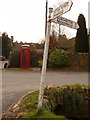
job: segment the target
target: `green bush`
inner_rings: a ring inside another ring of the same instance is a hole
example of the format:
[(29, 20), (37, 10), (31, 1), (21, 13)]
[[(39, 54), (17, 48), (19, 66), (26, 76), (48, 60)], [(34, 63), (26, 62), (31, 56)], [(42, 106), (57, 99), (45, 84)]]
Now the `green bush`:
[(10, 56), (9, 61), (9, 67), (19, 68), (20, 66), (20, 50), (13, 50)]
[(68, 58), (64, 50), (56, 49), (54, 51), (50, 53), (48, 63), (49, 61), (48, 65), (49, 63), (49, 67), (53, 68), (57, 68), (66, 67), (68, 64)]
[(34, 50), (32, 50), (31, 53), (31, 66), (34, 67), (39, 67), (39, 62), (38, 61), (42, 60), (43, 56), (43, 53), (42, 52), (38, 52)]

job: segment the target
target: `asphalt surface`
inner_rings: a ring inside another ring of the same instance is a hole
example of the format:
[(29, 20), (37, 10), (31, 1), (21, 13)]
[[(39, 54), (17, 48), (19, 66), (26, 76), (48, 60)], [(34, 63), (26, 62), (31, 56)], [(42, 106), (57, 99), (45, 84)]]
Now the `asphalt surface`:
[[(13, 103), (19, 100), (21, 96), (22, 96), (28, 92), (33, 92), (31, 91), (39, 90), (40, 84), (40, 77), (41, 73), (38, 71), (39, 72), (23, 71), (17, 71), (3, 70), (2, 73), (2, 108), (3, 112), (6, 111), (9, 106)], [(88, 85), (88, 73), (86, 72), (58, 72), (60, 71), (56, 72), (52, 71), (54, 72), (47, 72), (45, 82), (45, 86), (61, 86), (67, 84), (74, 84), (78, 83), (80, 84), (84, 84)]]

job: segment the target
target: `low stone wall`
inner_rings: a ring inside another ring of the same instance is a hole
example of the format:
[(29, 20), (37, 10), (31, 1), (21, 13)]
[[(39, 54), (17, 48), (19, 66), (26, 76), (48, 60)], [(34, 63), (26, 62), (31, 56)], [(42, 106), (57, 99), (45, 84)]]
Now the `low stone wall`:
[(68, 56), (70, 66), (73, 66), (81, 68), (90, 68), (89, 65), (90, 67), (90, 53), (69, 53)]

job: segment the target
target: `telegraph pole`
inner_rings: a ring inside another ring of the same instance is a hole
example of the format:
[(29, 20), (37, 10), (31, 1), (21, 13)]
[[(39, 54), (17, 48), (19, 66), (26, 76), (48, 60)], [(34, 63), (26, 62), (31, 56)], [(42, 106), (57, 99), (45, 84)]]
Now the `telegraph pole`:
[(44, 82), (46, 73), (47, 63), (48, 54), (49, 44), (49, 39), (51, 26), (51, 22), (50, 17), (51, 19), (52, 8), (49, 8), (49, 20), (47, 22), (47, 28), (46, 33), (45, 44), (44, 51), (43, 62), (41, 75), (40, 88), (39, 93), (38, 106), (38, 110), (41, 110), (42, 108), (43, 98), (44, 86)]

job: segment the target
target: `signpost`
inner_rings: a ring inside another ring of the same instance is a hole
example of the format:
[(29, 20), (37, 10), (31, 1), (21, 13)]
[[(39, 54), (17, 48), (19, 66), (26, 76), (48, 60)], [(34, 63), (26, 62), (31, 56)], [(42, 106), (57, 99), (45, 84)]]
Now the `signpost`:
[(66, 26), (70, 28), (77, 29), (79, 28), (79, 25), (75, 22), (66, 18), (62, 17), (57, 17), (59, 18), (55, 18), (55, 19), (51, 21), (57, 23), (61, 25)]
[(70, 0), (68, 1), (56, 8), (53, 12), (53, 19), (61, 15), (62, 15), (70, 10), (72, 6), (73, 2)]
[[(51, 8), (49, 8), (49, 20), (47, 22), (46, 36), (45, 41), (44, 53), (43, 60), (42, 70), (41, 74), (40, 89), (39, 93), (38, 106), (38, 110), (42, 109), (43, 94), (44, 84), (45, 77), (46, 73), (47, 63), (48, 54), (49, 44), (49, 38), (50, 34), (51, 22), (55, 22), (59, 24), (63, 25), (76, 29), (78, 25), (77, 26), (77, 22), (76, 24), (75, 22), (62, 17), (58, 17), (61, 15), (62, 15), (71, 9), (72, 4), (73, 4), (71, 0), (67, 1), (69, 2), (66, 2), (57, 8), (53, 11), (53, 9)], [(51, 16), (52, 12), (53, 14), (53, 19)]]

